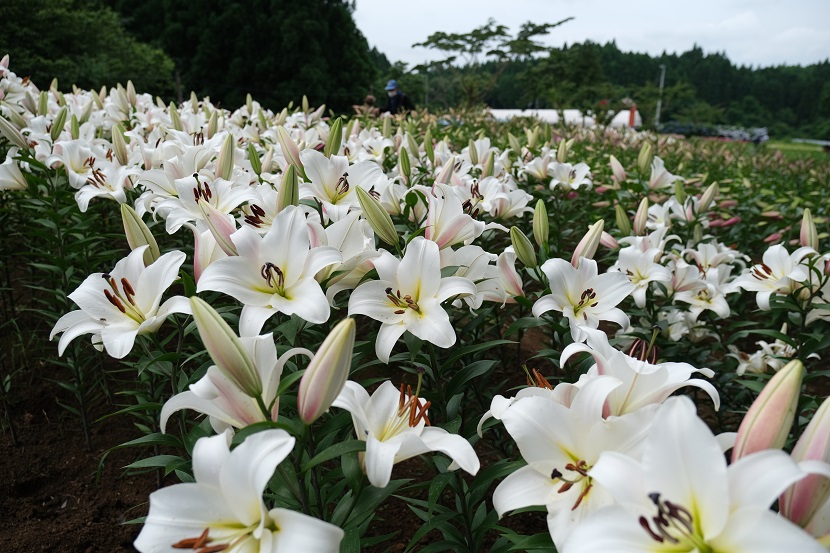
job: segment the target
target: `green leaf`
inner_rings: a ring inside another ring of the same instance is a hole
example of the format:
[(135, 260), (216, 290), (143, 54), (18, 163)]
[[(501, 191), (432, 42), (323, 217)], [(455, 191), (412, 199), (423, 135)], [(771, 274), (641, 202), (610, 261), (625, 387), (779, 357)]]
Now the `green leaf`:
[(313, 467), (321, 463), (351, 452), (358, 452), (366, 450), (366, 442), (359, 440), (349, 440), (328, 447), (322, 452), (316, 455), (302, 466), (302, 471), (307, 472)]

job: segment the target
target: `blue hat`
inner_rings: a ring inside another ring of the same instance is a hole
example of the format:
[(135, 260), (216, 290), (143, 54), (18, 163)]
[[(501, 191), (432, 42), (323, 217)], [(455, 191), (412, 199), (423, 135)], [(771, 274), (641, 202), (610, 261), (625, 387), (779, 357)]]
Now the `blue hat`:
[(385, 88), (385, 90), (390, 91), (398, 88), (398, 85), (396, 80), (392, 79), (393, 80), (389, 80)]

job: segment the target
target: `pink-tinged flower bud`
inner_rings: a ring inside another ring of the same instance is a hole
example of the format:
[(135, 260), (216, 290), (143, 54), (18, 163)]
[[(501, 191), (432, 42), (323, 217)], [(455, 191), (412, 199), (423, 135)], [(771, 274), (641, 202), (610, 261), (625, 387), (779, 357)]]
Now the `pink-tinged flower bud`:
[(305, 424), (310, 425), (326, 411), (341, 392), (349, 375), (355, 339), (355, 323), (353, 318), (347, 318), (337, 324), (325, 339), (311, 361), (301, 379), (297, 400), (300, 418)]
[(604, 186), (598, 186), (594, 188), (594, 191), (599, 194), (603, 194), (608, 191), (608, 188)]
[[(781, 515), (803, 528), (808, 524), (818, 510), (830, 497), (830, 479), (820, 475), (811, 474), (790, 487), (781, 497), (779, 505)], [(793, 449), (791, 456), (797, 462), (812, 460), (830, 463), (830, 398), (827, 398), (815, 413)]]
[(591, 204), (593, 207), (600, 208), (606, 208), (611, 206), (611, 202), (609, 201), (598, 201), (600, 202), (595, 202)]
[(703, 213), (707, 211), (712, 204), (715, 198), (719, 193), (719, 186), (717, 182), (713, 182), (702, 195), (698, 207), (698, 213)]
[(236, 334), (224, 320), (219, 313), (203, 300), (193, 295), (190, 299), (193, 317), (202, 340), (213, 361), (222, 373), (247, 395), (254, 398), (261, 397), (262, 393), (262, 382), (255, 365)]
[(830, 276), (830, 258), (828, 258), (824, 266), (824, 274), (828, 276)]
[(782, 448), (790, 431), (800, 395), (804, 369), (801, 360), (792, 360), (770, 379), (747, 412), (739, 428), (732, 454), (732, 462), (752, 453), (768, 449), (778, 449)]
[(648, 198), (643, 198), (639, 205), (634, 217), (633, 228), (634, 235), (640, 236), (644, 235), (646, 230), (646, 225), (648, 218), (649, 203)]
[(456, 162), (455, 157), (450, 157), (444, 164), (441, 171), (435, 179), (435, 183), (447, 184), (451, 184), (451, 180), (454, 170), (454, 166)]
[(615, 220), (617, 228), (618, 228), (623, 236), (627, 236), (631, 234), (631, 224), (628, 215), (623, 208), (618, 202), (615, 206)]
[(577, 268), (581, 258), (592, 259), (599, 245), (604, 225), (604, 220), (599, 220), (591, 226), (576, 247), (573, 253), (571, 261), (572, 266)]
[(813, 248), (814, 250), (818, 250), (819, 246), (819, 241), (816, 226), (809, 208), (805, 208), (803, 214), (800, 232), (800, 240), (801, 246)]
[(600, 238), (600, 244), (609, 249), (613, 250), (618, 248), (619, 244), (617, 240), (611, 235), (607, 232), (603, 231)]
[(149, 229), (142, 219), (133, 208), (126, 204), (121, 204), (120, 208), (125, 235), (129, 246), (133, 250), (141, 246), (147, 245), (149, 246), (144, 252), (143, 259), (145, 266), (148, 266), (157, 260), (160, 256), (160, 251), (157, 242)]
[(568, 199), (573, 200), (579, 197), (579, 194), (575, 191), (570, 191), (569, 193), (568, 191), (567, 197)]
[(724, 221), (722, 225), (723, 227), (732, 226), (742, 221), (740, 216), (734, 216)]
[(519, 228), (514, 226), (510, 230), (510, 235), (511, 241), (514, 251), (519, 259), (521, 261), (529, 268), (535, 268), (538, 264), (536, 253), (529, 239)]
[(505, 292), (512, 297), (524, 297), (522, 280), (515, 268), (516, 254), (511, 251), (507, 250), (497, 257), (496, 265), (499, 275), (500, 281), (504, 287)]
[(0, 115), (0, 136), (4, 137), (12, 144), (23, 150), (28, 150), (29, 146), (26, 140), (17, 128), (6, 119)]
[(231, 235), (237, 230), (234, 220), (231, 216), (220, 211), (214, 207), (210, 203), (200, 198), (197, 201), (197, 205), (200, 211), (203, 216), (208, 228), (222, 251), (229, 256), (234, 256), (238, 255), (235, 245), (231, 239)]
[(128, 80), (126, 90), (126, 97), (128, 102), (131, 107), (136, 107), (137, 101), (137, 94), (134, 86), (131, 80)]
[(622, 165), (617, 158), (612, 154), (609, 159), (609, 164), (611, 168), (613, 177), (617, 183), (621, 183), (626, 180), (627, 175), (625, 170)]
[(767, 243), (779, 242), (783, 237), (783, 235), (779, 232), (775, 232), (766, 237), (763, 241)]
[(739, 202), (737, 200), (733, 199), (722, 200), (718, 205), (719, 207), (723, 209), (728, 209), (737, 206)]
[(298, 169), (303, 167), (300, 157), (300, 152), (296, 144), (290, 136), (287, 130), (282, 126), (277, 126), (277, 138), (281, 148), (283, 156), (288, 163), (293, 165)]
[(773, 211), (766, 211), (761, 213), (761, 216), (767, 218), (776, 219), (774, 220), (779, 220), (783, 219), (783, 217), (779, 211), (771, 210)]

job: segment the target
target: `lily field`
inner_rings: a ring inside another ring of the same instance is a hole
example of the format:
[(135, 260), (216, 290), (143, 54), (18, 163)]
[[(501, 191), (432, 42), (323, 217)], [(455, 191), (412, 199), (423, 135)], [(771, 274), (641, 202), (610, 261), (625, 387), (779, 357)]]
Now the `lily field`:
[[(141, 552), (461, 552), (558, 551), (821, 552), (830, 548), (830, 245), (828, 234), (830, 163), (823, 153), (691, 139), (625, 129), (554, 126), (525, 119), (497, 122), (484, 111), (417, 112), (391, 117), (339, 116), (307, 102), (271, 110), (252, 99), (233, 112), (196, 97), (168, 105), (128, 86), (96, 90), (41, 88), (11, 71), (8, 56), (0, 62), (0, 259), (3, 433), (18, 448), (16, 412), (40, 410), (25, 390), (43, 378), (57, 385), (57, 401), (88, 449), (96, 428), (127, 420), (135, 439), (106, 446), (131, 455), (126, 474), (155, 474), (159, 488), (130, 510), (135, 549)], [(404, 518), (385, 510), (386, 503), (404, 505)]]

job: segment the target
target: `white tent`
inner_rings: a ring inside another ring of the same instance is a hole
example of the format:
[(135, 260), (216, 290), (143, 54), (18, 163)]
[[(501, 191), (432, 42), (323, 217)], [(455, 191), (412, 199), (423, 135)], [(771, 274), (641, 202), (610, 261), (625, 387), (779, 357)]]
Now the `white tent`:
[[(592, 127), (597, 124), (593, 116), (583, 114), (580, 110), (574, 109), (557, 110), (549, 109), (528, 110), (512, 109), (490, 109), (489, 111), (497, 121), (506, 121), (515, 117), (525, 117), (534, 118), (540, 121), (555, 124), (560, 122), (560, 112), (566, 124), (585, 127)], [(630, 110), (623, 110), (616, 114), (611, 121), (610, 126), (618, 128), (629, 127), (630, 115)], [(642, 120), (638, 112), (635, 110), (635, 116), (634, 127), (642, 126)]]

